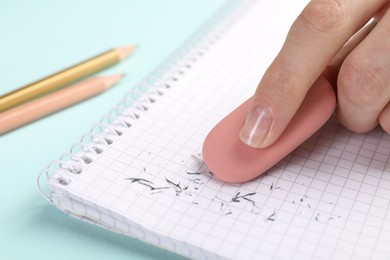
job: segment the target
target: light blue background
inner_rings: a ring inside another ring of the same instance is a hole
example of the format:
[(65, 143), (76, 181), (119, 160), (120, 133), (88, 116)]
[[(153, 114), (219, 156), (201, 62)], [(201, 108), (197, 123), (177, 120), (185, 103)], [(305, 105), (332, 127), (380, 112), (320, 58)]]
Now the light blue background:
[(121, 96), (157, 66), (221, 6), (227, 0), (112, 0), (108, 1), (74, 0), (53, 1), (49, 0), (25, 1), (17, 0), (7, 1), (1, 0), (0, 8), (0, 94), (4, 93), (113, 47), (135, 43), (140, 46), (132, 57), (100, 74), (127, 73), (127, 77), (114, 88), (95, 98), (7, 134), (0, 137), (0, 259), (156, 259), (179, 259), (180, 257), (131, 238), (125, 237), (73, 219), (51, 206), (39, 195), (35, 184), (37, 172), (46, 166), (49, 161), (55, 159), (73, 143), (119, 100)]

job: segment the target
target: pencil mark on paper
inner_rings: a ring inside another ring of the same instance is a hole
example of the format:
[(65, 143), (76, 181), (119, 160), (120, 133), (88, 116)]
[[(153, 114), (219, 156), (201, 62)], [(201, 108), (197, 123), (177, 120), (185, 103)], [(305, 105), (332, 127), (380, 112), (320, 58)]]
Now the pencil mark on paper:
[(268, 216), (265, 220), (266, 221), (275, 221), (276, 212), (274, 209), (273, 213)]
[(150, 181), (146, 179), (142, 178), (126, 178), (126, 180), (130, 181), (132, 183), (137, 183), (139, 184), (147, 187), (152, 191), (167, 189), (169, 189), (169, 187), (155, 187), (153, 183), (153, 182)]
[(333, 217), (329, 217), (328, 220), (329, 221), (333, 220), (337, 218), (339, 219), (342, 217), (340, 216), (334, 217), (333, 215)]
[(309, 197), (305, 194), (300, 200), (300, 202), (302, 202)]
[(233, 214), (232, 205), (232, 204), (241, 203), (246, 203), (244, 202), (250, 203), (251, 207), (250, 213), (259, 214), (260, 210), (256, 203), (252, 198), (256, 193), (254, 192), (249, 193), (245, 194), (241, 194), (241, 192), (237, 192), (233, 197), (228, 200), (225, 200), (217, 196), (215, 197), (220, 203), (220, 211), (222, 212), (226, 210), (227, 207), (228, 212), (232, 212), (229, 214)]
[(236, 192), (238, 193), (232, 198), (232, 202), (240, 202), (241, 198), (242, 199), (249, 201), (254, 206), (256, 206), (256, 204), (250, 197), (256, 194), (255, 192), (249, 193), (242, 195), (240, 195), (240, 192)]
[[(180, 186), (180, 182), (177, 183), (177, 184), (170, 180), (166, 178), (165, 177), (166, 182), (173, 187), (176, 193), (176, 196), (179, 196), (181, 192), (183, 192), (184, 189)], [(188, 186), (187, 187), (188, 189)]]
[(274, 184), (273, 182), (270, 187), (271, 192), (273, 190), (281, 189), (281, 187), (279, 186), (275, 187)]
[(187, 170), (187, 174), (190, 175), (199, 175), (202, 173), (200, 172), (188, 172)]
[(202, 180), (200, 178), (196, 178), (192, 180), (192, 183), (197, 184), (203, 185), (205, 183), (200, 181)]
[(340, 219), (342, 217), (340, 216), (328, 216), (324, 215), (326, 216), (321, 215), (321, 213), (317, 212), (314, 217), (314, 219), (316, 222), (325, 221), (329, 222), (336, 219)]

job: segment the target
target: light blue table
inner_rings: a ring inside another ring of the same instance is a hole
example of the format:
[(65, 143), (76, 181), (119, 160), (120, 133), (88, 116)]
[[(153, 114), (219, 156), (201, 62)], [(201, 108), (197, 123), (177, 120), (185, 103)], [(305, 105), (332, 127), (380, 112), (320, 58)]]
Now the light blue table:
[(119, 100), (121, 96), (145, 76), (179, 46), (191, 33), (214, 13), (227, 0), (141, 0), (112, 0), (108, 1), (76, 0), (53, 1), (47, 0), (28, 1), (24, 0), (0, 1), (0, 94), (4, 93), (89, 57), (113, 47), (135, 43), (140, 46), (135, 55), (121, 63), (101, 73), (106, 74), (126, 72), (127, 76), (118, 86), (93, 99), (0, 137), (0, 174), (1, 180), (0, 197), (0, 259), (155, 259), (179, 259), (180, 257), (131, 238), (125, 237), (79, 221), (68, 216), (49, 205), (38, 193), (35, 182), (37, 172), (46, 166), (48, 161), (55, 159), (73, 143)]

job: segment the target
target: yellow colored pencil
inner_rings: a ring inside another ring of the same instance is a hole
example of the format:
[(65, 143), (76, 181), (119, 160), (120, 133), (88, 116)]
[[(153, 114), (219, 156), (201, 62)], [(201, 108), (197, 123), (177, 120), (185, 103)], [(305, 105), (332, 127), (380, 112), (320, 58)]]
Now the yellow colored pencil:
[(39, 98), (17, 107), (8, 110), (4, 112), (0, 113), (0, 135), (5, 133), (43, 117), (82, 101), (98, 94), (109, 88), (119, 80), (122, 78), (122, 75), (111, 75), (113, 76), (95, 77), (85, 81)]
[(125, 58), (133, 52), (134, 46), (130, 45), (113, 49), (73, 66), (63, 70), (37, 81), (18, 89), (4, 95), (0, 96), (0, 112), (14, 107), (38, 97), (53, 91), (61, 87), (92, 74), (116, 63)]

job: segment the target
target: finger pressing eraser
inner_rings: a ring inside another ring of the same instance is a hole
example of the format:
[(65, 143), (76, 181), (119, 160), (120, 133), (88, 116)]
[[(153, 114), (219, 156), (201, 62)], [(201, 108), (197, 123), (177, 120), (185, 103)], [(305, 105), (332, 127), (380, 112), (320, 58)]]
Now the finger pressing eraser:
[(218, 178), (225, 182), (240, 183), (256, 178), (273, 166), (316, 132), (330, 117), (333, 113), (336, 105), (336, 98), (333, 88), (327, 80), (321, 77), (316, 82), (308, 92), (297, 112), (283, 133), (274, 144), (266, 148), (260, 149), (250, 147), (242, 142), (239, 138), (240, 131), (243, 126), (251, 102), (251, 98), (245, 102), (232, 112), (214, 127), (205, 139), (203, 146), (203, 158), (205, 163), (211, 172)]

